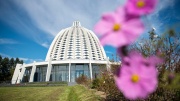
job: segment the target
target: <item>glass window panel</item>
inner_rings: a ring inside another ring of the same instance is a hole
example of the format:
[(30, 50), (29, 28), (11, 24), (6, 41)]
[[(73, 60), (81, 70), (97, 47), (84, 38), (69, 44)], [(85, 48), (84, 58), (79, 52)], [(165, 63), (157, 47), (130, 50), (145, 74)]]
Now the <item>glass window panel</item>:
[(23, 76), (22, 82), (29, 82), (30, 77), (32, 69), (32, 67), (27, 67)]
[(69, 69), (68, 64), (64, 64), (62, 65), (54, 65), (51, 73), (52, 75), (52, 81), (68, 81), (69, 77), (68, 78), (69, 74)]
[(34, 81), (36, 82), (40, 82), (45, 81), (46, 78), (47, 66), (38, 66), (37, 68), (36, 66), (36, 71), (34, 75)]

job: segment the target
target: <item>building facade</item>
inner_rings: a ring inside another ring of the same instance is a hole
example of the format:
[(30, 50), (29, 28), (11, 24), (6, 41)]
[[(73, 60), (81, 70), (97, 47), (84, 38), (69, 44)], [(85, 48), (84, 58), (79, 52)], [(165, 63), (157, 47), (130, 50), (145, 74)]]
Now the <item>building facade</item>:
[(61, 30), (56, 36), (51, 44), (47, 53), (46, 58), (44, 62), (36, 62), (28, 64), (17, 64), (12, 79), (12, 84), (15, 84), (23, 82), (43, 82), (54, 81), (52, 82), (60, 81), (75, 82), (75, 79), (79, 77), (79, 76), (83, 74), (92, 79), (96, 78), (98, 75), (101, 67), (108, 69), (110, 64), (109, 60), (106, 56), (105, 52), (98, 39), (96, 35), (91, 31), (85, 28), (80, 25), (80, 22), (76, 21), (75, 21), (71, 27)]

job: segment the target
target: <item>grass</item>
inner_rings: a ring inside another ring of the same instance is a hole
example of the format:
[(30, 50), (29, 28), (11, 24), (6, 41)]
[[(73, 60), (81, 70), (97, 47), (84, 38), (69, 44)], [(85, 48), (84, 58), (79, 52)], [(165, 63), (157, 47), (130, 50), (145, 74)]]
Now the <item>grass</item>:
[(90, 90), (89, 90), (83, 86), (77, 85), (75, 86), (62, 86), (44, 87), (0, 87), (0, 101), (98, 101), (99, 97), (95, 95), (94, 96), (94, 91)]
[(100, 97), (99, 97), (95, 95), (95, 91), (91, 90), (89, 90), (83, 86), (81, 86), (77, 85), (79, 86), (74, 86), (69, 88), (70, 90), (69, 89), (69, 94), (67, 98), (69, 99), (66, 101), (99, 101)]

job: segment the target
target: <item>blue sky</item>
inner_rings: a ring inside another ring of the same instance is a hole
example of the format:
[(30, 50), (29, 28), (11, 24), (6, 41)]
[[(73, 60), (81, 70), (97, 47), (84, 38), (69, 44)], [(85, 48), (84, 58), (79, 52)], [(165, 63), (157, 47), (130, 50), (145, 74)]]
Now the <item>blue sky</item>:
[[(0, 54), (4, 57), (18, 57), (22, 59), (27, 63), (35, 61), (41, 61), (45, 60), (49, 45), (50, 45), (53, 39), (60, 30), (71, 26), (73, 21), (80, 21), (81, 25), (93, 31), (93, 27), (100, 18), (102, 13), (107, 12), (113, 11), (119, 6), (123, 5), (127, 0), (0, 0)], [(144, 36), (146, 36), (148, 31), (153, 27), (156, 28), (156, 33), (162, 33), (166, 29), (170, 27), (175, 24), (178, 24), (180, 21), (180, 0), (159, 0), (159, 3), (157, 7), (155, 12), (143, 19), (147, 27), (145, 32)], [(107, 56), (111, 57), (111, 54), (115, 54), (116, 52), (114, 48), (109, 46), (104, 46)]]

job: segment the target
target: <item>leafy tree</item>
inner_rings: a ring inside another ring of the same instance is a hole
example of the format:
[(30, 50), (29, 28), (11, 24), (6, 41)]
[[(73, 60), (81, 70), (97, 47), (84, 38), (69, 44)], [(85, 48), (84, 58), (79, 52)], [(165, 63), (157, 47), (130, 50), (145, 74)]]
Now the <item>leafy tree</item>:
[(23, 64), (24, 63), (23, 60), (19, 60), (21, 61), (18, 63)]
[(1, 78), (3, 77), (2, 74), (2, 56), (0, 54), (0, 81), (2, 81)]
[(15, 64), (20, 63), (20, 62), (19, 58), (16, 58), (15, 60)]
[(146, 39), (144, 38), (140, 40), (134, 44), (129, 47), (129, 50), (137, 49), (139, 51), (146, 57), (152, 55), (157, 55), (163, 58), (163, 62), (164, 60), (163, 65), (158, 67), (159, 70), (166, 70), (171, 71), (180, 72), (180, 54), (180, 35), (176, 33), (175, 32), (175, 31), (171, 29), (169, 30), (163, 34), (158, 36), (153, 29), (150, 33), (149, 31), (149, 39)]
[(0, 82), (6, 81), (10, 81), (12, 78), (15, 68), (17, 63), (21, 63), (22, 65), (23, 61), (21, 60), (18, 59), (20, 58), (16, 58), (14, 61), (14, 58), (10, 58), (10, 60), (8, 57), (4, 57), (4, 59), (0, 54)]
[(15, 63), (14, 58), (11, 58), (10, 61), (10, 65), (13, 67), (11, 68), (15, 67)]
[(10, 67), (9, 62), (9, 58), (5, 57), (2, 61), (1, 65), (2, 65), (1, 69), (2, 73), (1, 77), (2, 75), (1, 80), (3, 81), (7, 80), (6, 79), (9, 75), (9, 65)]
[(0, 54), (0, 64), (2, 61), (2, 56)]

